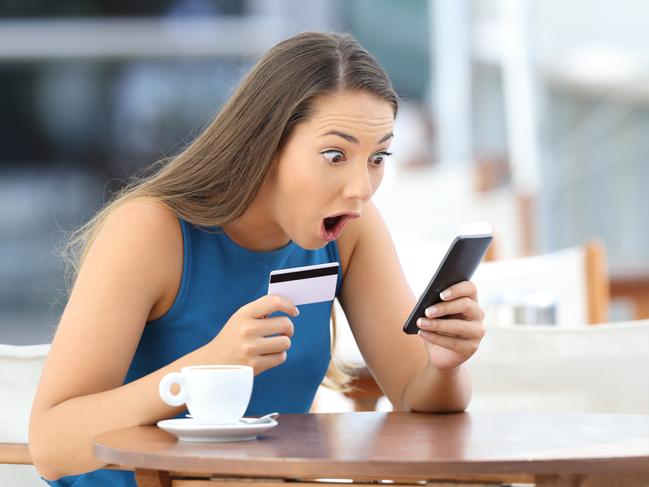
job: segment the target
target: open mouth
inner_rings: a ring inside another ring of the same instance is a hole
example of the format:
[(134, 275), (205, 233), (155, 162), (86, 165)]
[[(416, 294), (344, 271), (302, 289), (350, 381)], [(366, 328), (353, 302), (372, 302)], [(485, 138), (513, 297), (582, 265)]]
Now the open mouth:
[(335, 231), (346, 218), (346, 215), (339, 215), (339, 216), (324, 218), (324, 227), (327, 232), (331, 234), (337, 232)]
[(347, 222), (355, 218), (357, 218), (361, 215), (358, 213), (343, 213), (324, 218), (321, 227), (321, 236), (326, 240), (330, 241), (338, 238)]

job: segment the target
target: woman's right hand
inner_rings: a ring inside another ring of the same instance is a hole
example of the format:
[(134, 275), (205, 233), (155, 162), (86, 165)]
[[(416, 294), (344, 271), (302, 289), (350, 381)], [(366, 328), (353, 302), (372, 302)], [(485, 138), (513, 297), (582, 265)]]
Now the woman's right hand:
[(266, 295), (243, 306), (233, 314), (219, 333), (207, 346), (216, 353), (223, 364), (236, 364), (253, 366), (255, 376), (268, 369), (278, 366), (285, 362), (294, 330), (292, 321), (286, 316), (266, 317), (274, 312), (282, 311), (289, 315), (294, 317), (299, 314), (299, 310), (286, 298), (276, 295)]

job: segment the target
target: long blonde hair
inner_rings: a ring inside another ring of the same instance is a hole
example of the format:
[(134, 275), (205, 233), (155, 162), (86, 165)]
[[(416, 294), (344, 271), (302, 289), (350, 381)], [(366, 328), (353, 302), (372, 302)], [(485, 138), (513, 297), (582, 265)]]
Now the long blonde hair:
[[(315, 97), (342, 90), (355, 90), (368, 92), (391, 103), (395, 117), (398, 107), (398, 98), (387, 75), (375, 59), (350, 34), (306, 32), (278, 43), (258, 61), (206, 129), (177, 156), (153, 163), (145, 175), (132, 178), (129, 184), (115, 194), (110, 202), (85, 224), (73, 233), (62, 250), (67, 265), (66, 280), (70, 290), (89, 249), (106, 219), (115, 209), (136, 198), (147, 197), (162, 201), (180, 218), (200, 227), (221, 226), (235, 222), (244, 212), (259, 191), (274, 157), (287, 141), (296, 125), (308, 118)], [(332, 312), (332, 359), (324, 384), (334, 389), (344, 389), (350, 378), (333, 354), (336, 338), (336, 320)]]

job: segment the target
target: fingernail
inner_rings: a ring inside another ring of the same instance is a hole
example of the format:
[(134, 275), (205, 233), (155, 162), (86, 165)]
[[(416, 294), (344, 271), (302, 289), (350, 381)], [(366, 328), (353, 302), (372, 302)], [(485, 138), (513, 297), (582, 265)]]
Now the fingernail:
[(427, 330), (431, 329), (431, 325), (430, 323), (425, 321), (421, 318), (419, 318), (417, 322), (417, 326), (422, 329)]
[(434, 306), (430, 306), (432, 307), (427, 308), (425, 312), (425, 314), (428, 318), (432, 318), (436, 313), (437, 312), (437, 308)]
[(440, 295), (441, 299), (445, 300), (449, 298), (451, 296), (451, 292), (450, 290), (446, 290), (440, 293)]
[(294, 316), (298, 316), (300, 313), (299, 309), (296, 307), (295, 306), (295, 311)]

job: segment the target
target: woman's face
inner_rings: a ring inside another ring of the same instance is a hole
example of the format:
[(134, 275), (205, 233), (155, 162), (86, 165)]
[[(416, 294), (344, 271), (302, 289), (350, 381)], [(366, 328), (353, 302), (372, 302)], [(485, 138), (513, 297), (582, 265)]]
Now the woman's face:
[(387, 101), (362, 91), (346, 91), (322, 96), (315, 100), (310, 118), (295, 127), (283, 150), (279, 153), (270, 176), (272, 212), (277, 223), (288, 237), (303, 248), (310, 249), (320, 248), (338, 237), (349, 219), (359, 217), (365, 205), (376, 191), (382, 179), (394, 123), (392, 107)]

